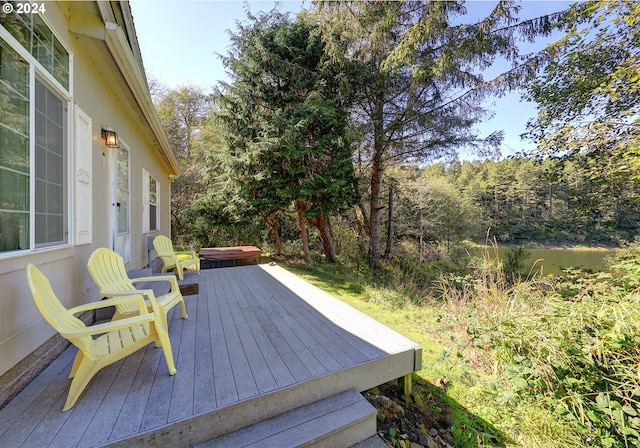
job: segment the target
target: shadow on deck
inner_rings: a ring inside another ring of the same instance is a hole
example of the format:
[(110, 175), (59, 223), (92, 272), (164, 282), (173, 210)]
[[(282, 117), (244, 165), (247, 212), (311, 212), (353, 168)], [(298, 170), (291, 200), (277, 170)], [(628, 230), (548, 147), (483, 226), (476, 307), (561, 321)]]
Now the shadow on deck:
[(67, 378), (76, 350), (71, 346), (0, 412), (0, 447), (193, 446), (288, 412), (352, 390), (360, 392), (421, 369), (421, 350), (418, 345), (298, 277), (277, 266), (258, 265), (221, 269), (203, 270), (200, 276), (187, 272), (185, 283), (199, 281), (198, 295), (185, 296), (189, 318), (183, 321), (176, 307), (170, 313), (170, 336), (178, 373), (175, 377), (168, 374), (161, 349), (150, 346), (99, 372), (72, 410), (61, 413), (70, 382)]

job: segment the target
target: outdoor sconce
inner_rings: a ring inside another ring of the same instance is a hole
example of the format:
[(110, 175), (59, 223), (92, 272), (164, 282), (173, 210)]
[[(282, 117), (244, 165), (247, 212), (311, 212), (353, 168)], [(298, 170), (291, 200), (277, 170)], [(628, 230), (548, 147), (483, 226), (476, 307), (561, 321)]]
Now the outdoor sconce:
[(110, 128), (108, 127), (103, 129), (102, 130), (102, 137), (105, 141), (105, 145), (110, 148), (118, 148), (119, 144), (119, 141), (117, 133)]

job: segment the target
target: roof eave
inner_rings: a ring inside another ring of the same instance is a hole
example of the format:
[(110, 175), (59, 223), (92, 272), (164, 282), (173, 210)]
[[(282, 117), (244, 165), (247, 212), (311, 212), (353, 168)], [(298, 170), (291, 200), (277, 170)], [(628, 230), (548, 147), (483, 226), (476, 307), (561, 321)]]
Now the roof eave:
[[(140, 65), (136, 60), (126, 35), (122, 28), (111, 20), (115, 20), (109, 6), (110, 2), (97, 2), (105, 25), (105, 42), (117, 65), (132, 93), (158, 143), (160, 155), (167, 167), (170, 177), (177, 177), (180, 173), (180, 168), (165, 134), (152, 101), (145, 76)], [(131, 15), (127, 13), (124, 20), (132, 20)], [(127, 25), (133, 29), (133, 21)]]

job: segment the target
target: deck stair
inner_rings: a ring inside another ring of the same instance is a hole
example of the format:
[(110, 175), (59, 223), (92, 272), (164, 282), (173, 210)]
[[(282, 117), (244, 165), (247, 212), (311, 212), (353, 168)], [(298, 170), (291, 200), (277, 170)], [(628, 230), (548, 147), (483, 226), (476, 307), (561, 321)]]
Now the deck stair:
[(376, 430), (376, 409), (359, 393), (352, 389), (279, 415), (255, 424), (197, 445), (196, 448), (251, 447), (269, 448), (292, 447), (349, 447), (374, 435)]

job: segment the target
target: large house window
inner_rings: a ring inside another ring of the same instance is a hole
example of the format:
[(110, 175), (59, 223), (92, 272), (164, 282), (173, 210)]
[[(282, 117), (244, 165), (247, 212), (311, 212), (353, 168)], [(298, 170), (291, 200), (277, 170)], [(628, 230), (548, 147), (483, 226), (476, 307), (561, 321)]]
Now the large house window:
[(27, 248), (29, 243), (29, 187), (30, 183), (29, 162), (29, 137), (30, 133), (29, 118), (29, 65), (13, 50), (0, 40), (0, 192), (0, 251), (11, 251)]
[(13, 4), (12, 12), (2, 18), (1, 25), (49, 72), (65, 89), (69, 90), (69, 54), (61, 43), (38, 14), (19, 14), (19, 8), (15, 7), (15, 2), (7, 2)]
[(158, 205), (159, 191), (159, 186), (155, 178), (150, 175), (146, 170), (143, 171), (144, 193), (144, 209), (145, 213), (144, 231), (145, 233), (157, 230), (159, 230), (158, 224), (159, 218), (158, 220), (159, 209)]
[(2, 17), (0, 31), (0, 254), (14, 251), (29, 250), (68, 243), (68, 176), (67, 171), (69, 150), (68, 122), (69, 86), (69, 55), (39, 16), (22, 17), (15, 14)]

